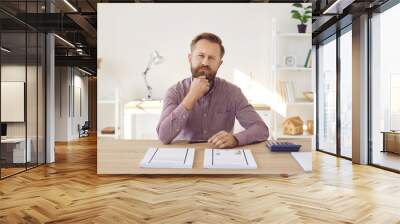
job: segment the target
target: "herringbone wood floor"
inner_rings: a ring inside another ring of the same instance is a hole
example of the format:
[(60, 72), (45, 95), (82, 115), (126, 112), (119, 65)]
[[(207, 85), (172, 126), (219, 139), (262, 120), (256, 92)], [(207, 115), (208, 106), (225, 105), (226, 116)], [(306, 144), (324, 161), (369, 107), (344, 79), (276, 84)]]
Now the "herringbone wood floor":
[(0, 181), (0, 223), (173, 223), (211, 223), (215, 224), (236, 223), (394, 223), (400, 223), (400, 175), (375, 168), (366, 166), (352, 165), (350, 161), (340, 159), (321, 153), (315, 153), (313, 159), (314, 172), (290, 177), (270, 176), (102, 176), (96, 175), (96, 140), (92, 137), (67, 144), (56, 144), (56, 163), (40, 167), (7, 179)]

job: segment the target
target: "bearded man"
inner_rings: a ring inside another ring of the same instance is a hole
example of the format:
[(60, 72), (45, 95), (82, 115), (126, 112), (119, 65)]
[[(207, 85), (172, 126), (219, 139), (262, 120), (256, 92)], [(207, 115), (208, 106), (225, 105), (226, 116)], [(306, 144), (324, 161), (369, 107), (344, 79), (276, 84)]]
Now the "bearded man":
[[(267, 140), (269, 133), (268, 128), (243, 94), (240, 88), (229, 82), (216, 76), (219, 68), (223, 62), (222, 58), (225, 54), (225, 50), (221, 40), (217, 35), (210, 33), (201, 33), (194, 38), (191, 43), (191, 51), (188, 55), (192, 76), (181, 81), (169, 88), (164, 99), (163, 110), (157, 128), (158, 137), (165, 144), (170, 144), (174, 139), (187, 140), (193, 142), (199, 142), (204, 141), (210, 143), (213, 148), (230, 148)], [(232, 133), (236, 117), (245, 130), (237, 133)]]

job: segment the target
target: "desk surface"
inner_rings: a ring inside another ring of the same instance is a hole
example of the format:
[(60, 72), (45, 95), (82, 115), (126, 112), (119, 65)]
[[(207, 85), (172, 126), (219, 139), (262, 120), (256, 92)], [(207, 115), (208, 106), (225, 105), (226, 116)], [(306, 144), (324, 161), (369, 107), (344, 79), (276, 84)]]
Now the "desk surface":
[[(241, 148), (251, 149), (257, 164), (258, 168), (254, 170), (224, 169), (203, 169), (203, 153), (205, 148), (209, 148), (208, 143), (188, 144), (185, 142), (179, 142), (168, 145), (164, 145), (160, 142), (156, 140), (121, 140), (102, 138), (98, 138), (97, 145), (97, 173), (100, 174), (242, 174), (265, 175), (289, 175), (304, 172), (302, 168), (289, 152), (271, 152), (267, 150), (264, 143), (260, 143), (246, 146)], [(149, 147), (191, 147), (196, 149), (194, 163), (192, 169), (168, 169), (140, 168), (139, 164), (145, 153)]]
[[(156, 109), (161, 110), (162, 108), (162, 101), (160, 100), (151, 100), (147, 101), (131, 101), (124, 105), (125, 109), (138, 109), (143, 110), (152, 109)], [(254, 107), (255, 110), (270, 110), (270, 106), (266, 104), (262, 103), (252, 102), (249, 103)]]

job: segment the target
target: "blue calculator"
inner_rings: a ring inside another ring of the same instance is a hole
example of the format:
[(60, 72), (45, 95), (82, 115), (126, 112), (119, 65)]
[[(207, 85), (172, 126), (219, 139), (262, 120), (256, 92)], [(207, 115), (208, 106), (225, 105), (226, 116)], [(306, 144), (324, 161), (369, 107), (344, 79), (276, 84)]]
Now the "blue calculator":
[(268, 140), (266, 143), (267, 148), (268, 148), (273, 152), (298, 152), (300, 149), (301, 145), (296, 144), (289, 142), (280, 142), (273, 140)]

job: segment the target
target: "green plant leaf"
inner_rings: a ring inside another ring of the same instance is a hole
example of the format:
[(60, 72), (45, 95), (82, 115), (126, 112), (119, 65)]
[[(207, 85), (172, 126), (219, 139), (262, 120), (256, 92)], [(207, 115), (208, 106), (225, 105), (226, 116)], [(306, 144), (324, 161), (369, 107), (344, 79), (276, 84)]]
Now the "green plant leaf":
[(297, 19), (301, 21), (302, 20), (300, 15), (294, 14), (293, 13), (292, 18)]
[(294, 3), (293, 6), (295, 7), (302, 8), (302, 4), (300, 3)]
[(291, 13), (293, 14), (297, 14), (295, 15), (301, 16), (300, 12), (296, 10), (292, 10)]
[(292, 10), (292, 18), (297, 19), (301, 21), (301, 17), (302, 17), (300, 13), (299, 12), (294, 10), (293, 12)]
[(308, 21), (311, 17), (312, 16), (304, 15), (303, 15), (301, 19), (302, 24), (303, 23), (307, 23)]

